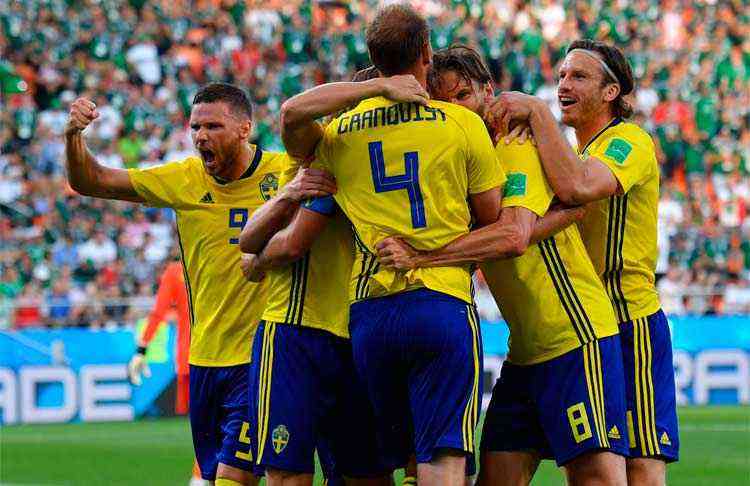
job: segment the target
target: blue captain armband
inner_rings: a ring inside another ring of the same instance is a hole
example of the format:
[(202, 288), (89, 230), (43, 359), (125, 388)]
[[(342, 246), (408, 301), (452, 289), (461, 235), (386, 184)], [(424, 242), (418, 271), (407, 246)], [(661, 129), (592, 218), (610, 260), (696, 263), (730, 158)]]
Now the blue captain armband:
[(326, 216), (330, 216), (334, 214), (336, 209), (336, 203), (333, 196), (327, 196), (303, 200), (302, 207)]

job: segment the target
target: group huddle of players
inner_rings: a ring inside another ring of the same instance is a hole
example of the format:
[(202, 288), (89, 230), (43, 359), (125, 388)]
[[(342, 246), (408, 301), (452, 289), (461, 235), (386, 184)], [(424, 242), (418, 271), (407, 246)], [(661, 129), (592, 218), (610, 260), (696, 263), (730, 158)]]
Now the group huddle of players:
[(419, 485), (464, 485), (474, 473), (475, 435), (482, 399), (482, 345), (478, 318), (473, 301), (472, 272), (479, 266), (510, 329), (509, 353), (493, 392), (483, 429), (478, 483), (485, 485), (528, 485), (541, 459), (554, 458), (572, 485), (659, 485), (665, 482), (665, 463), (677, 460), (679, 446), (669, 330), (654, 285), (659, 174), (652, 139), (641, 128), (625, 121), (633, 112), (624, 97), (634, 90), (632, 72), (620, 50), (590, 39), (573, 42), (559, 70), (558, 94), (563, 123), (574, 128), (579, 149), (571, 149), (544, 101), (519, 93), (494, 94), (489, 73), (478, 53), (464, 46), (432, 52), (426, 21), (408, 6), (392, 5), (380, 10), (366, 30), (372, 66), (351, 82), (324, 84), (289, 99), (281, 109), (282, 138), (288, 153), (269, 153), (250, 143), (252, 107), (243, 89), (219, 82), (202, 87), (193, 99), (190, 126), (197, 156), (147, 169), (120, 170), (101, 166), (85, 146), (82, 131), (99, 115), (93, 102), (81, 97), (73, 103), (66, 132), (67, 169), (71, 186), (83, 195), (126, 200), (174, 209), (190, 309), (190, 416), (195, 452), (203, 477), (220, 485), (254, 484), (263, 473), (269, 485), (312, 485), (316, 450), (329, 482), (391, 485), (393, 470), (414, 462)]

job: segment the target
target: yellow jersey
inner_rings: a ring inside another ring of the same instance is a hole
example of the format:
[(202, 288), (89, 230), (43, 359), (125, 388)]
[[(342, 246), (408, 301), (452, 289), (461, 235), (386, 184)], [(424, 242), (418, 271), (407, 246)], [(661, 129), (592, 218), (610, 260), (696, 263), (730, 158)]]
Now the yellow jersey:
[(484, 123), (476, 114), (460, 106), (432, 100), (427, 107), (412, 103), (396, 103), (380, 96), (362, 101), (357, 107), (333, 120), (326, 128), (316, 151), (316, 162), (334, 174), (339, 189), (334, 198), (354, 227), (356, 255), (350, 285), (350, 300), (354, 301), (391, 294), (422, 287), (450, 295), (471, 303), (469, 266), (422, 268), (404, 272), (396, 272), (379, 267), (375, 253), (375, 245), (384, 238), (397, 235), (419, 250), (437, 249), (468, 232), (471, 219), (467, 196), (501, 186), (502, 173)]
[(129, 169), (129, 176), (136, 191), (150, 206), (174, 208), (176, 215), (178, 236), (188, 292), (191, 322), (190, 364), (202, 366), (230, 366), (250, 362), (252, 340), (266, 302), (267, 285), (248, 282), (242, 275), (240, 263), (239, 235), (252, 212), (273, 195), (278, 187), (278, 175), (286, 164), (286, 154), (265, 152), (257, 148), (249, 169), (241, 179), (222, 184), (206, 173), (199, 157), (188, 157), (184, 160), (146, 169)]
[(655, 270), (658, 253), (657, 242), (657, 216), (659, 197), (659, 170), (652, 139), (644, 130), (634, 124), (615, 119), (588, 143), (579, 153), (581, 158), (595, 157), (608, 166), (622, 187), (624, 194), (613, 196), (595, 203), (581, 223), (582, 236), (589, 254), (610, 298), (619, 322), (626, 322), (653, 314), (659, 310), (660, 304), (655, 284)]
[[(305, 257), (290, 265), (272, 270), (267, 274), (268, 286), (268, 303), (263, 314), (263, 320), (315, 328), (327, 331), (341, 337), (349, 338), (348, 325), (349, 314), (348, 293), (348, 285), (354, 259), (353, 240), (349, 223), (330, 199), (333, 211), (323, 212), (331, 215), (330, 220), (325, 228), (315, 241)], [(293, 179), (299, 167), (297, 163), (290, 163), (282, 174), (280, 183), (281, 187)]]
[[(508, 361), (520, 365), (530, 365), (550, 360), (596, 339), (616, 334), (618, 329), (614, 313), (606, 293), (588, 256), (577, 227), (572, 225), (549, 238), (529, 247), (523, 255), (512, 259), (491, 261), (482, 265), (482, 272), (510, 330)], [(495, 148), (508, 177), (504, 188), (503, 207), (524, 207), (541, 217), (546, 214), (554, 197), (554, 193), (546, 180), (537, 151), (531, 143), (506, 145), (502, 142)]]

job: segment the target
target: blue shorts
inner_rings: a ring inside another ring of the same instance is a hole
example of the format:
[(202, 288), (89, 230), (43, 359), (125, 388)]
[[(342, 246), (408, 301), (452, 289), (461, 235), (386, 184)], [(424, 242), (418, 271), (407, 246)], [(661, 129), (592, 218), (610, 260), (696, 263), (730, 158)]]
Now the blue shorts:
[(314, 473), (314, 455), (317, 448), (327, 476), (374, 477), (390, 473), (379, 459), (373, 415), (365, 390), (358, 378), (353, 364), (351, 342), (325, 331), (306, 327), (261, 321), (253, 345), (253, 362), (259, 364), (254, 369), (251, 389), (254, 399), (251, 404), (253, 423), (257, 423), (258, 439), (257, 464), (278, 470), (303, 473)]
[(405, 466), (411, 453), (416, 453), (417, 463), (429, 463), (442, 448), (466, 452), (468, 461), (473, 461), (475, 430), (481, 405), (482, 388), (481, 375), (483, 362), (479, 321), (473, 306), (451, 296), (426, 289), (411, 291), (357, 302), (350, 307), (350, 329), (356, 367), (366, 386), (375, 411), (382, 455), (393, 469)]
[(207, 367), (190, 365), (190, 404), (189, 411), (194, 448), (203, 479), (215, 481), (218, 464), (221, 463), (260, 475), (261, 471), (255, 469), (251, 445), (254, 434), (250, 426), (248, 398), (249, 394), (248, 379), (250, 363), (225, 367)]
[(671, 340), (667, 319), (660, 309), (659, 311), (649, 316), (620, 324), (620, 336), (623, 353), (626, 384), (628, 425), (630, 433), (630, 457), (651, 457), (660, 458), (668, 462), (678, 461), (679, 455), (679, 440), (674, 371)]
[(628, 441), (625, 408), (625, 386), (619, 337), (615, 335), (587, 344), (550, 360), (533, 365), (519, 366), (506, 361), (502, 366), (501, 375), (495, 385), (485, 419), (481, 447), (482, 451), (536, 451), (545, 459), (555, 459), (559, 467), (585, 453), (596, 450), (607, 450), (627, 457)]

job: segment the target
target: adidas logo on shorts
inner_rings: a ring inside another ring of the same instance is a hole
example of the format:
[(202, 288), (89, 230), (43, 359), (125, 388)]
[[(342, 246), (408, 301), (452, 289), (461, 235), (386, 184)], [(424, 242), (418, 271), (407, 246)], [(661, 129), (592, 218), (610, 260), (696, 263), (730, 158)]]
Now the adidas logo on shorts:
[(663, 432), (660, 438), (659, 442), (663, 445), (672, 446), (671, 441), (669, 437), (666, 432)]

